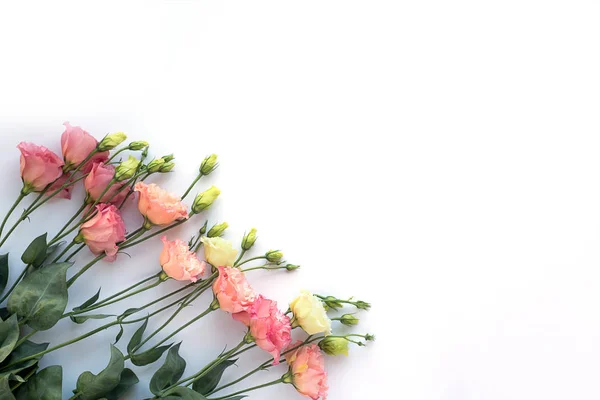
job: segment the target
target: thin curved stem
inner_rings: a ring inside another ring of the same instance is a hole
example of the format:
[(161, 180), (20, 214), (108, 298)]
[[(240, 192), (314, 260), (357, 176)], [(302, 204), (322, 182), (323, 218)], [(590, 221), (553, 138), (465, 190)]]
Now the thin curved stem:
[(153, 348), (155, 348), (161, 345), (180, 332), (192, 324), (196, 322), (213, 311), (215, 311), (210, 307), (203, 312), (197, 316), (193, 318), (183, 325), (177, 329), (153, 346)]
[(104, 253), (95, 258), (78, 271), (76, 274), (67, 281), (67, 287), (69, 287), (73, 285), (74, 282), (90, 268), (95, 264), (106, 256)]
[(262, 255), (264, 256), (259, 256), (250, 258), (243, 261), (237, 264), (236, 267), (238, 267), (238, 268), (247, 263), (255, 260), (266, 259), (266, 256)]
[(23, 191), (20, 191), (18, 196), (17, 198), (5, 216), (0, 227), (0, 238), (2, 234), (2, 233), (7, 222), (10, 216), (18, 205), (25, 197), (28, 194), (24, 194)]
[(85, 247), (85, 244), (81, 244), (77, 249), (68, 256), (65, 260), (66, 263), (68, 261), (73, 257)]
[(260, 385), (259, 385), (232, 393), (225, 396), (211, 399), (212, 400), (220, 400), (229, 398), (233, 396), (263, 388), (277, 384), (282, 383), (284, 379), (280, 378), (279, 379)]
[(203, 175), (203, 174), (200, 173), (192, 182), (190, 185), (181, 197), (181, 200), (183, 200), (190, 192)]

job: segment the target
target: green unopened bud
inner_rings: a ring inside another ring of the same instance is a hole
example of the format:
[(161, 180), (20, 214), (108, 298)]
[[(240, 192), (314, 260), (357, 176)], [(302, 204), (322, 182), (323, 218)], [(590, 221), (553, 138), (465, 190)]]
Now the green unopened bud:
[(283, 257), (283, 253), (281, 251), (275, 250), (269, 250), (265, 255), (266, 259), (270, 262), (276, 263), (280, 261)]
[(166, 162), (169, 162), (173, 160), (175, 158), (173, 154), (168, 154), (170, 155), (166, 155), (161, 158)]
[(211, 155), (206, 157), (201, 164), (200, 169), (200, 173), (203, 175), (209, 175), (217, 166), (217, 155), (215, 154), (211, 154)]
[(149, 151), (148, 149), (150, 148), (146, 147), (145, 147), (143, 151), (142, 150), (141, 158), (144, 159), (148, 156)]
[(162, 164), (159, 170), (162, 173), (166, 173), (171, 171), (175, 165), (173, 162), (169, 162)]
[(152, 161), (148, 164), (147, 169), (148, 172), (153, 173), (159, 172), (161, 168), (165, 163), (164, 159), (163, 158), (159, 158)]
[(122, 181), (130, 178), (134, 176), (138, 168), (140, 161), (136, 158), (130, 155), (127, 160), (122, 162), (117, 166), (115, 174), (115, 179), (118, 181)]
[(149, 143), (145, 141), (133, 141), (135, 142), (131, 142), (128, 146), (129, 150), (136, 151), (138, 151), (147, 148), (149, 145)]
[(213, 186), (205, 191), (197, 195), (192, 206), (192, 211), (197, 214), (206, 209), (209, 208), (220, 194), (220, 190), (217, 187)]
[(107, 135), (98, 145), (98, 151), (103, 152), (109, 150), (111, 150), (117, 146), (124, 141), (128, 137), (122, 132), (118, 132), (111, 134)]
[(357, 308), (365, 310), (369, 310), (371, 308), (371, 304), (363, 301), (358, 301), (354, 302), (354, 304)]
[(286, 271), (292, 271), (297, 269), (301, 267), (299, 265), (289, 264), (288, 264), (284, 267), (288, 270)]
[(253, 247), (254, 243), (256, 242), (257, 236), (256, 237), (257, 230), (254, 228), (252, 228), (249, 233), (244, 236), (242, 242), (242, 246), (241, 244), (242, 249), (247, 251), (248, 250)]
[(204, 235), (206, 233), (207, 229), (208, 220), (207, 222), (206, 220), (203, 226), (200, 230), (199, 232), (200, 236)]
[(349, 326), (353, 326), (358, 324), (360, 320), (353, 315), (351, 314), (343, 314), (339, 319), (340, 322), (344, 325)]
[(342, 337), (327, 336), (322, 340), (318, 344), (322, 351), (329, 355), (335, 356), (340, 355), (348, 355), (349, 343), (347, 339)]
[(366, 341), (375, 341), (375, 335), (371, 334), (365, 334), (365, 336), (364, 337)]
[(220, 224), (215, 224), (208, 232), (207, 236), (210, 238), (217, 237), (221, 236), (223, 233), (228, 227), (229, 226), (227, 222), (224, 222)]
[(343, 308), (343, 304), (336, 298), (332, 296), (327, 296), (326, 298), (322, 300), (325, 305), (329, 308), (335, 310), (340, 309), (338, 308)]

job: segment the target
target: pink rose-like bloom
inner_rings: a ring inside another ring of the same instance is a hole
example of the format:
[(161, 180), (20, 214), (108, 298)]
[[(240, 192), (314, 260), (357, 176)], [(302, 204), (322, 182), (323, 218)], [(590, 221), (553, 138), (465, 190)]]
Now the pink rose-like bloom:
[(236, 268), (219, 266), (219, 275), (213, 284), (213, 291), (219, 302), (220, 308), (224, 311), (229, 312), (233, 314), (247, 311), (254, 301), (256, 296), (254, 291), (247, 281), (243, 272)]
[(324, 358), (317, 344), (312, 344), (303, 346), (294, 351), (287, 354), (286, 359), (290, 367), (290, 372), (292, 375), (292, 382), (298, 392), (314, 400), (322, 399), (326, 400), (328, 387), (327, 384), (327, 374), (324, 368)]
[(179, 239), (172, 241), (167, 240), (166, 236), (161, 237), (164, 247), (160, 255), (160, 264), (167, 275), (175, 280), (196, 282), (199, 276), (204, 274), (206, 267), (206, 263), (199, 260), (194, 252), (191, 251), (186, 242)]
[[(64, 159), (67, 164), (75, 166), (81, 163), (98, 145), (98, 141), (91, 135), (80, 127), (78, 126), (72, 126), (68, 121), (63, 124), (66, 128), (61, 137), (61, 146)], [(91, 158), (80, 170), (85, 173), (89, 172), (94, 162), (104, 162), (108, 160), (109, 152), (105, 150), (105, 152), (96, 153)]]
[(167, 225), (179, 219), (188, 217), (187, 207), (181, 203), (180, 198), (162, 189), (155, 184), (148, 185), (143, 182), (140, 182), (135, 185), (135, 191), (139, 192), (138, 208), (141, 214), (149, 220), (152, 224), (159, 225)]
[(100, 204), (96, 206), (96, 214), (88, 221), (81, 225), (80, 233), (93, 254), (98, 255), (104, 252), (107, 256), (105, 259), (113, 262), (119, 249), (116, 243), (123, 241), (125, 238), (125, 226), (119, 211), (114, 205), (104, 204)]
[(45, 147), (26, 142), (20, 142), (17, 147), (21, 151), (20, 162), (20, 173), (24, 183), (34, 191), (38, 192), (43, 190), (48, 185), (63, 175), (62, 167), (64, 164), (60, 157)]
[(276, 302), (265, 298), (260, 294), (251, 306), (248, 311), (243, 312), (233, 315), (234, 319), (244, 323), (250, 328), (250, 333), (255, 340), (256, 345), (271, 354), (274, 359), (273, 365), (278, 365), (281, 351), (289, 346), (291, 342), (291, 324), (290, 319), (277, 308)]
[[(94, 163), (89, 173), (84, 181), (84, 185), (88, 194), (92, 200), (96, 201), (106, 188), (115, 175), (115, 167), (111, 165), (106, 165), (102, 162)], [(98, 202), (107, 202), (110, 198), (110, 203), (117, 204), (124, 200), (129, 189), (125, 189), (118, 191), (128, 182), (115, 182)]]
[[(45, 194), (47, 196), (51, 195), (64, 185), (71, 177), (70, 175), (64, 174), (51, 185), (48, 190)], [(72, 185), (67, 186), (61, 190), (58, 194), (54, 195), (54, 198), (58, 198), (71, 199), (71, 193), (74, 186)]]

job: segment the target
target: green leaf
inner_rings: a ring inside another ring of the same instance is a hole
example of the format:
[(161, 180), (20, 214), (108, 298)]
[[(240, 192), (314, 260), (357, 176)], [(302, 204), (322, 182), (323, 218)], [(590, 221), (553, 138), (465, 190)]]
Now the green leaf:
[(97, 375), (95, 375), (89, 371), (82, 373), (79, 377), (74, 392), (79, 394), (78, 399), (85, 400), (95, 400), (105, 395), (115, 389), (120, 382), (122, 373), (124, 369), (124, 356), (117, 348), (111, 345), (111, 357), (107, 367)]
[(113, 389), (108, 393), (104, 396), (108, 400), (118, 400), (133, 386), (139, 382), (139, 380), (135, 373), (131, 369), (125, 368), (121, 375), (119, 384)]
[(170, 396), (163, 398), (171, 399), (198, 400), (207, 400), (206, 397), (186, 387), (179, 386), (169, 390), (164, 394)]
[(181, 342), (170, 348), (164, 363), (156, 372), (151, 379), (149, 388), (153, 394), (158, 395), (161, 391), (177, 382), (182, 376), (186, 366), (186, 362), (178, 353), (181, 343)]
[(134, 365), (138, 366), (142, 366), (150, 364), (154, 362), (160, 358), (165, 351), (171, 347), (172, 343), (170, 344), (161, 346), (156, 348), (152, 348), (142, 353), (136, 354), (131, 354), (131, 361)]
[(73, 308), (73, 311), (79, 311), (88, 307), (94, 304), (98, 299), (100, 294), (101, 288), (99, 288), (99, 289), (95, 295), (94, 295), (79, 306)]
[(27, 319), (27, 325), (36, 330), (47, 330), (56, 324), (63, 314), (67, 304), (68, 298), (66, 276), (66, 271), (73, 264), (69, 263), (58, 263), (56, 264), (51, 264), (42, 269), (36, 270), (26, 277), (19, 283), (8, 299), (8, 309), (9, 311)]
[(70, 319), (74, 322), (78, 324), (81, 324), (85, 322), (89, 319), (103, 319), (112, 316), (114, 316), (114, 314), (90, 314), (88, 315), (70, 316)]
[(21, 260), (27, 265), (32, 265), (36, 267), (40, 266), (46, 258), (47, 252), (47, 233), (43, 234), (33, 240), (22, 255)]
[(61, 400), (62, 396), (62, 367), (57, 365), (54, 366), (50, 366), (42, 370), (28, 380), (26, 384), (21, 387), (16, 394), (16, 400)]
[(14, 348), (16, 343), (18, 340), (20, 332), (17, 321), (17, 315), (12, 315), (6, 320), (0, 322), (0, 362), (7, 358)]
[(141, 310), (143, 308), (130, 308), (126, 310), (125, 310), (119, 317), (120, 320), (124, 319), (124, 318)]
[(7, 284), (9, 275), (8, 254), (9, 253), (1, 255), (0, 256), (0, 295), (1, 295), (5, 288)]
[(116, 337), (115, 340), (114, 344), (118, 343), (124, 332), (124, 329), (122, 325), (119, 325), (120, 329), (119, 332)]
[(16, 400), (14, 396), (12, 395), (9, 384), (9, 374), (3, 374), (5, 375), (0, 375), (0, 400)]
[(148, 317), (146, 317), (143, 324), (138, 328), (131, 338), (127, 346), (127, 352), (131, 355), (133, 351), (141, 342), (143, 335), (148, 323)]
[(62, 241), (60, 242), (47, 247), (45, 261), (44, 263), (49, 264), (50, 264), (50, 262), (54, 257), (58, 251), (66, 242), (67, 241)]
[(216, 388), (225, 370), (236, 363), (237, 359), (233, 360), (226, 360), (213, 367), (208, 373), (193, 383), (192, 389), (204, 395), (209, 393)]
[[(44, 351), (48, 347), (49, 343), (43, 343), (39, 344), (26, 340), (18, 346), (14, 348), (10, 355), (4, 362), (0, 364), (1, 369), (3, 364), (8, 365), (23, 358), (37, 354)], [(35, 365), (40, 360), (42, 356), (40, 356), (33, 359), (16, 364), (11, 366), (9, 372), (16, 373)]]

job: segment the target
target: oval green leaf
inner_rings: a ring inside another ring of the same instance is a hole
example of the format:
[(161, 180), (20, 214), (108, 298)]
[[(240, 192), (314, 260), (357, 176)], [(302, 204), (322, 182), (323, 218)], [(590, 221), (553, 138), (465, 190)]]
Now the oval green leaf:
[(164, 363), (156, 372), (151, 379), (149, 388), (153, 394), (158, 395), (161, 391), (177, 382), (183, 374), (186, 367), (186, 362), (178, 353), (181, 343), (181, 342), (170, 348)]

